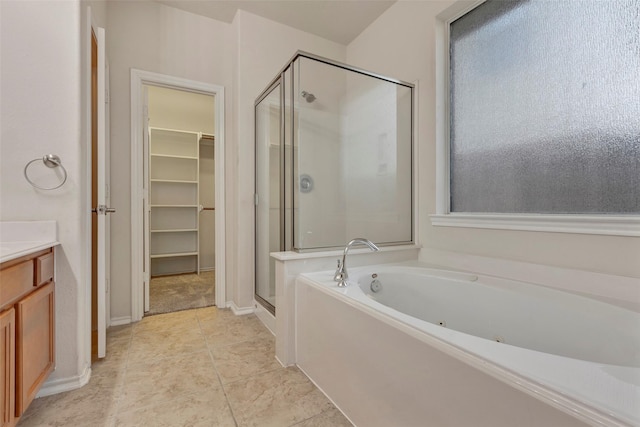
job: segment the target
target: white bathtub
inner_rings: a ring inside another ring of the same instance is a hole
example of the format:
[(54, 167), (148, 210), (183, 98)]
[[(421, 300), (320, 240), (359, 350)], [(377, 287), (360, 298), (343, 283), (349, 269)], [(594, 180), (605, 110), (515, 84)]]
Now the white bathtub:
[(332, 280), (333, 272), (306, 274), (298, 277), (296, 291), (296, 359), (298, 365), (357, 426), (574, 426), (583, 425), (640, 426), (640, 314), (601, 302), (548, 288), (490, 277), (425, 268), (387, 265), (350, 269), (350, 285), (339, 289)]

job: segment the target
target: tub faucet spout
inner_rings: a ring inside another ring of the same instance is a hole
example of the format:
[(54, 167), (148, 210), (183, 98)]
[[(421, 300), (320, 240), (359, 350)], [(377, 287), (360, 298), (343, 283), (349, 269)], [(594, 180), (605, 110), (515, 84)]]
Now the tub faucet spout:
[(347, 285), (348, 275), (346, 264), (346, 257), (349, 250), (352, 246), (360, 244), (368, 246), (372, 251), (378, 251), (379, 249), (374, 243), (367, 239), (363, 238), (355, 238), (350, 241), (345, 247), (342, 259), (342, 261), (338, 260), (338, 264), (336, 272), (334, 276), (334, 281), (338, 282), (338, 287), (344, 287)]

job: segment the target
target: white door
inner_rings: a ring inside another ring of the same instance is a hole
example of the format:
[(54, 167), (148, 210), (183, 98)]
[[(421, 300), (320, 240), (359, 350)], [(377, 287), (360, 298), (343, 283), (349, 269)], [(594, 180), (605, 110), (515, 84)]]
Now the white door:
[(108, 192), (107, 186), (108, 184), (106, 138), (106, 75), (105, 30), (99, 27), (94, 29), (98, 47), (97, 99), (97, 233), (97, 287), (98, 357), (103, 358), (106, 354), (106, 280), (109, 269), (108, 260), (109, 247), (107, 237), (107, 215), (116, 211), (109, 207), (107, 198)]
[(144, 236), (143, 240), (144, 244), (143, 279), (144, 287), (144, 312), (148, 312), (150, 308), (150, 274), (151, 270), (150, 247), (150, 210), (151, 212), (149, 193), (149, 141), (150, 137), (149, 124), (148, 97), (148, 87), (143, 85), (143, 124), (142, 129), (143, 133), (142, 137), (143, 143), (143, 192), (144, 196), (143, 205), (144, 215), (143, 224)]

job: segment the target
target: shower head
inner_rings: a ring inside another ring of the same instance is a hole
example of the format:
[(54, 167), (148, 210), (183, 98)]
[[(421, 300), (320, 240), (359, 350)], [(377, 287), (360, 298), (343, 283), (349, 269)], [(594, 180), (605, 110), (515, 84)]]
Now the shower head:
[(304, 91), (302, 91), (301, 94), (302, 97), (305, 98), (308, 103), (311, 103), (316, 100), (316, 96), (311, 93)]

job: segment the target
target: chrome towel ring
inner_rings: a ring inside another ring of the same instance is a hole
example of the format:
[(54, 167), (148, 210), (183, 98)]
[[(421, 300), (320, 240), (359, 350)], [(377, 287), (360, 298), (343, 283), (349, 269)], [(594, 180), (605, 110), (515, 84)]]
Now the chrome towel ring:
[[(26, 180), (34, 187), (38, 189), (45, 190), (53, 190), (63, 186), (67, 179), (67, 172), (63, 165), (62, 165), (60, 157), (54, 154), (47, 154), (41, 158), (37, 158), (32, 160), (25, 165), (24, 170), (24, 175)], [(40, 160), (43, 162), (46, 167), (52, 168), (61, 167), (63, 174), (63, 178), (61, 182), (57, 186), (51, 187), (43, 187), (38, 185), (31, 180), (28, 175), (28, 169), (31, 164)]]

